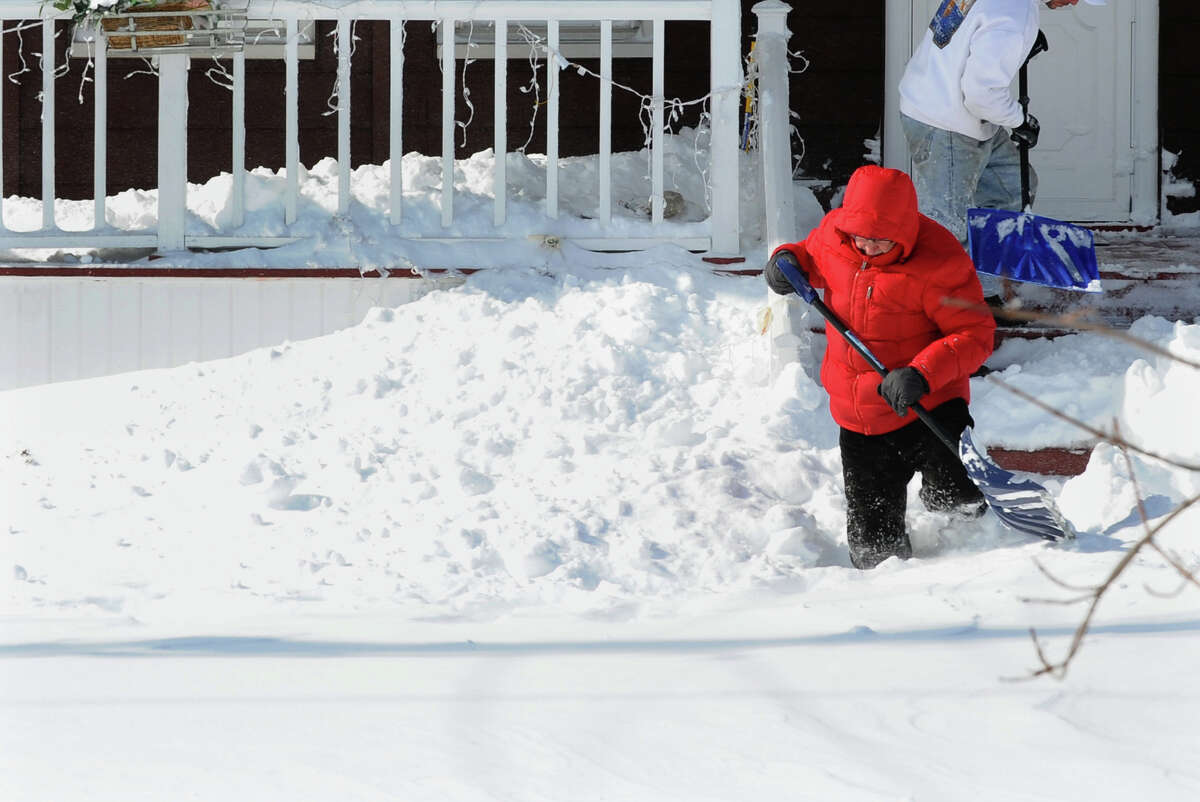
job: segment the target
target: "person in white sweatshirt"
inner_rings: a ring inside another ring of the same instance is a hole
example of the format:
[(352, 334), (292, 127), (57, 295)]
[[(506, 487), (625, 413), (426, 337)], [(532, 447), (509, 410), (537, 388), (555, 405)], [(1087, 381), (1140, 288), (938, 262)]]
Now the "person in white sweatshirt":
[[(920, 45), (909, 60), (899, 86), (901, 120), (907, 141), (921, 212), (950, 229), (965, 246), (967, 239), (967, 209), (974, 207), (1021, 210), (1021, 196), (1018, 142), (1036, 145), (1040, 128), (1035, 116), (1025, 114), (1011, 89), (1018, 72), (1028, 57), (1039, 33), (1039, 4), (1054, 9), (1078, 4), (1075, 0), (941, 0)], [(1000, 306), (1000, 280), (988, 274), (979, 274), (989, 305)], [(1036, 174), (1030, 170), (1031, 198), (1036, 191)], [(1105, 0), (1084, 0), (1091, 5), (1105, 5)]]

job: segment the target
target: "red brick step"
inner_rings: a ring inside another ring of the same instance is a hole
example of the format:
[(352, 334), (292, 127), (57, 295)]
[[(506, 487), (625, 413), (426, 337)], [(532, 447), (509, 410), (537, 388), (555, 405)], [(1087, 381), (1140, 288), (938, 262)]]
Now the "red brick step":
[(1092, 451), (1092, 447), (1048, 447), (1032, 451), (990, 447), (987, 453), (996, 464), (1009, 471), (1059, 476), (1075, 476), (1083, 473), (1087, 466)]

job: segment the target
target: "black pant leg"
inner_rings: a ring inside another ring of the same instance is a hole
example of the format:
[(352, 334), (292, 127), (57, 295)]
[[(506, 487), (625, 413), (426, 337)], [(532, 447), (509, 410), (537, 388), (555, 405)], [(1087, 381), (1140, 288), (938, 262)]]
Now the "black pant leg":
[[(970, 478), (959, 457), (948, 449), (925, 425), (920, 424), (921, 436), (915, 456), (915, 468), (922, 474), (920, 497), (926, 508), (932, 511), (956, 511), (969, 516), (981, 515), (986, 509), (986, 503), (982, 494)], [(947, 402), (929, 411), (931, 415), (953, 439), (957, 440), (965, 428), (974, 424), (965, 399), (958, 398)]]
[(891, 435), (863, 435), (842, 428), (840, 436), (840, 443), (847, 508), (847, 536), (851, 561), (859, 569), (871, 568), (891, 556), (907, 559), (913, 553), (905, 525), (907, 485), (915, 471), (906, 461)]

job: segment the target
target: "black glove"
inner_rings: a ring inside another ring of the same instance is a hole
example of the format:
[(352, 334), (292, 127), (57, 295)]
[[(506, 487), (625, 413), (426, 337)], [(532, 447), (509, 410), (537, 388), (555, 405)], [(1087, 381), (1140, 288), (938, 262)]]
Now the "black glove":
[(1040, 130), (1040, 125), (1037, 119), (1031, 114), (1027, 113), (1024, 122), (1011, 130), (1011, 139), (1020, 146), (1022, 145), (1031, 148), (1035, 147), (1038, 141)]
[[(808, 282), (808, 278), (793, 254), (786, 249), (780, 248), (771, 255), (763, 271), (766, 280), (769, 286), (775, 293), (783, 295), (794, 293), (800, 294), (809, 304), (816, 295)], [(804, 279), (802, 285), (798, 287), (794, 286), (784, 274), (780, 266), (780, 262), (785, 262)]]
[(918, 370), (910, 366), (906, 366), (889, 372), (878, 386), (877, 390), (898, 415), (902, 417), (907, 413), (908, 409), (930, 390), (929, 386), (926, 380)]

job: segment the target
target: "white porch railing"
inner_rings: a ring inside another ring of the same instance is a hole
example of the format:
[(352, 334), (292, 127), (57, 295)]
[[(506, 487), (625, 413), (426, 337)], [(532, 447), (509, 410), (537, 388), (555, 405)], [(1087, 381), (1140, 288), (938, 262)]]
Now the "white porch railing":
[[(299, 86), (297, 31), (300, 20), (333, 20), (337, 25), (338, 214), (347, 212), (351, 197), (350, 126), (353, 99), (350, 90), (351, 26), (356, 20), (385, 20), (391, 23), (390, 76), (390, 222), (397, 226), (405, 215), (401, 164), (404, 60), (402, 26), (411, 21), (437, 21), (443, 31), (453, 31), (456, 21), (492, 22), (495, 30), (495, 154), (509, 152), (505, 136), (507, 61), (504, 57), (510, 20), (546, 20), (549, 48), (557, 48), (559, 23), (570, 20), (599, 21), (601, 36), (600, 124), (597, 136), (600, 173), (597, 212), (603, 230), (611, 220), (612, 201), (610, 185), (612, 104), (612, 31), (613, 20), (653, 20), (650, 236), (576, 239), (583, 247), (631, 249), (666, 241), (715, 254), (733, 255), (739, 252), (738, 115), (743, 77), (740, 50), (740, 5), (738, 0), (396, 0), (328, 0), (319, 4), (294, 0), (248, 0), (247, 16), (280, 21), (287, 34), (285, 50), (285, 225), (295, 223), (299, 185)], [(155, 230), (130, 232), (108, 227), (105, 221), (107, 133), (106, 94), (107, 55), (99, 47), (95, 56), (94, 175), (95, 224), (91, 231), (63, 231), (55, 222), (55, 19), (40, 23), (42, 46), (42, 225), (35, 232), (7, 230), (0, 214), (0, 248), (152, 247), (164, 252), (196, 247), (267, 247), (296, 241), (299, 237), (267, 237), (237, 233), (244, 219), (246, 74), (243, 55), (232, 56), (232, 220), (225, 234), (197, 236), (186, 231), (187, 54), (159, 55), (158, 219)], [(672, 20), (699, 20), (711, 23), (711, 150), (708, 236), (679, 238), (664, 227), (664, 25)], [(441, 223), (450, 242), (466, 238), (453, 236), (454, 213), (455, 47), (442, 47), (442, 161)], [(558, 218), (558, 116), (560, 105), (557, 69), (548, 71), (546, 218)], [(18, 20), (36, 20), (46, 12), (37, 0), (0, 0), (0, 15), (8, 28)], [(496, 239), (503, 238), (507, 202), (505, 160), (497, 157), (494, 181)]]

